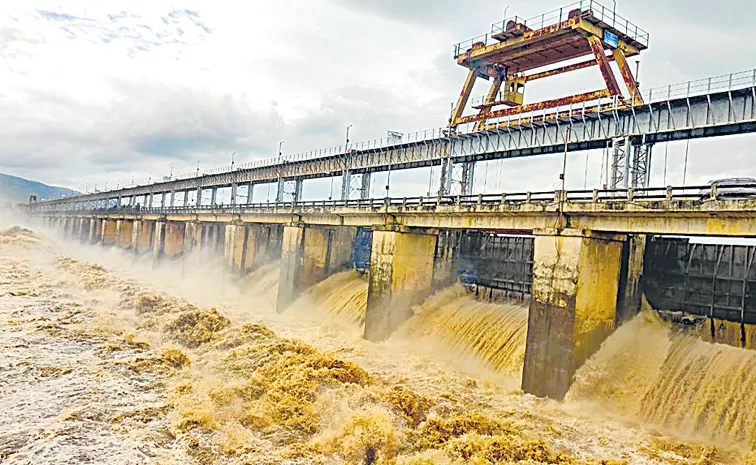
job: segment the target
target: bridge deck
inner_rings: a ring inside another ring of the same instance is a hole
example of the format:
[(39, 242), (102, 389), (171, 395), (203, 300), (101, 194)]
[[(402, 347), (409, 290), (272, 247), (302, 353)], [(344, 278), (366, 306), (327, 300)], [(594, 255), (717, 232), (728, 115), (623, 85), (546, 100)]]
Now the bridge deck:
[(429, 228), (448, 229), (472, 229), (494, 231), (528, 231), (564, 227), (587, 230), (643, 234), (738, 236), (756, 236), (756, 199), (733, 199), (713, 198), (706, 192), (707, 186), (673, 188), (654, 188), (636, 191), (632, 190), (553, 192), (444, 197), (426, 197), (308, 202), (230, 206), (168, 207), (149, 209), (121, 208), (38, 212), (42, 216), (85, 215), (119, 218), (135, 218), (175, 221), (225, 222), (240, 221), (248, 223), (333, 225), (338, 226)]

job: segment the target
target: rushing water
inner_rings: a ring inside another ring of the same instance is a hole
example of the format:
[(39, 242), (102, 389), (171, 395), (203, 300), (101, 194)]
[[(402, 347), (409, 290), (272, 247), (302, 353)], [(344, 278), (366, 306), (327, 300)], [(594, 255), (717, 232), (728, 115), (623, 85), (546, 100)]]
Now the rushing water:
[(619, 330), (581, 371), (565, 404), (524, 395), (517, 389), (523, 354), (527, 312), (524, 306), (476, 301), (457, 286), (440, 292), (415, 309), (415, 316), (388, 341), (377, 344), (360, 339), (367, 288), (364, 278), (353, 272), (339, 273), (307, 291), (286, 313), (275, 312), (279, 264), (265, 265), (235, 285), (206, 259), (165, 264), (157, 269), (124, 253), (59, 243), (24, 230), (0, 230), (0, 462), (7, 463), (387, 464), (600, 463), (657, 464), (756, 463), (745, 451), (754, 440), (752, 352), (711, 345), (675, 333), (654, 318), (641, 317)]
[(652, 313), (645, 313), (622, 327), (604, 344), (602, 348), (579, 372), (567, 398), (575, 400), (594, 400), (613, 410), (643, 421), (671, 428), (687, 434), (708, 436), (723, 442), (737, 442), (756, 447), (756, 351), (705, 342), (675, 330)]

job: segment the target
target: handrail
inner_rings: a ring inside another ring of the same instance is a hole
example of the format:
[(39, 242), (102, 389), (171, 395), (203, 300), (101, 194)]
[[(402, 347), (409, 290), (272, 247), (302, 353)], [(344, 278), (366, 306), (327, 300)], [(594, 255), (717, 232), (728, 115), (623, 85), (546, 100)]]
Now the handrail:
[(730, 195), (752, 198), (756, 198), (756, 183), (744, 183), (737, 186), (740, 192), (733, 194), (721, 194), (716, 183), (711, 185), (654, 187), (642, 189), (601, 189), (565, 191), (546, 191), (467, 195), (397, 197), (341, 200), (319, 200), (276, 202), (262, 202), (231, 205), (197, 205), (149, 207), (131, 206), (116, 206), (108, 208), (66, 209), (48, 210), (31, 208), (32, 212), (44, 214), (49, 212), (102, 213), (116, 214), (121, 213), (152, 214), (188, 213), (208, 211), (224, 213), (241, 213), (252, 210), (264, 210), (288, 208), (300, 209), (311, 208), (361, 208), (380, 209), (388, 207), (436, 207), (452, 205), (479, 205), (483, 206), (530, 203), (557, 204), (564, 202), (571, 203), (600, 203), (633, 202), (640, 200), (683, 200), (704, 202), (726, 198)]
[(535, 30), (540, 30), (567, 20), (571, 11), (579, 10), (585, 15), (589, 15), (594, 17), (615, 30), (622, 33), (646, 47), (649, 46), (650, 34), (625, 18), (617, 14), (613, 6), (609, 8), (595, 0), (580, 0), (560, 8), (529, 18), (514, 16), (492, 24), (490, 33), (481, 35), (455, 44), (454, 53), (455, 58), (471, 49), (474, 43), (482, 43), (486, 46), (500, 42), (492, 36), (505, 30), (508, 22), (513, 21)]

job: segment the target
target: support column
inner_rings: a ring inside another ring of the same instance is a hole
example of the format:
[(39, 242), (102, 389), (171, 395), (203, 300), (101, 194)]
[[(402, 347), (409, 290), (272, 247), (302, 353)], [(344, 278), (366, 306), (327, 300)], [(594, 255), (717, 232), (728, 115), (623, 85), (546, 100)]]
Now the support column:
[(184, 250), (186, 255), (191, 252), (200, 248), (201, 244), (202, 224), (195, 222), (188, 222), (185, 224), (184, 245)]
[(245, 265), (244, 262), (246, 257), (247, 233), (245, 226), (242, 224), (226, 224), (224, 231), (224, 258), (230, 271), (235, 274), (240, 274)]
[(91, 219), (89, 218), (83, 217), (79, 219), (80, 223), (79, 228), (79, 234), (78, 238), (79, 242), (84, 243), (88, 241), (90, 234), (90, 225)]
[(269, 228), (263, 225), (255, 224), (249, 225), (235, 224), (230, 224), (225, 226), (225, 239), (224, 256), (232, 273), (236, 274), (245, 275), (246, 273), (267, 260), (267, 249), (269, 237)]
[(174, 258), (180, 256), (184, 250), (184, 243), (185, 223), (165, 222), (159, 221), (155, 223), (155, 231), (153, 247), (153, 255), (154, 259), (159, 260), (166, 258)]
[(630, 235), (627, 239), (623, 248), (621, 278), (620, 276), (618, 305), (616, 323), (620, 325), (627, 322), (636, 316), (640, 310), (642, 298), (641, 280), (643, 271), (645, 248), (647, 237), (646, 235)]
[(113, 245), (116, 243), (116, 239), (117, 221), (112, 219), (103, 219), (102, 222), (102, 226), (101, 241), (104, 246)]
[(63, 224), (63, 229), (64, 237), (67, 239), (71, 239), (73, 236), (73, 234), (74, 218), (70, 217), (64, 217)]
[(432, 289), (437, 290), (450, 286), (455, 281), (456, 277), (454, 270), (454, 251), (459, 237), (456, 231), (445, 230), (438, 234), (434, 263), (433, 278)]
[(143, 220), (141, 221), (135, 221), (134, 225), (133, 242), (133, 247), (135, 254), (140, 255), (146, 253), (152, 249), (155, 230), (155, 221)]
[(102, 228), (102, 220), (98, 218), (93, 218), (90, 220), (89, 241), (90, 244), (94, 244), (98, 242), (101, 238)]
[(116, 233), (116, 243), (119, 248), (130, 249), (133, 243), (133, 234), (134, 220), (117, 220)]
[(553, 230), (535, 230), (533, 277), (522, 388), (527, 393), (559, 400), (563, 399), (571, 384), (574, 373), (600, 346), (615, 329), (617, 303), (623, 245), (626, 236), (567, 229), (560, 232)]
[(217, 189), (218, 188), (215, 187), (211, 188), (211, 197), (210, 204), (211, 206), (215, 206), (216, 204), (217, 193)]
[(254, 195), (254, 184), (250, 183), (248, 186), (246, 203), (249, 204), (253, 203)]
[(356, 233), (356, 228), (345, 228), (339, 232), (340, 227), (334, 228), (307, 227), (298, 225), (284, 227), (282, 240), (280, 273), (277, 309), (280, 312), (284, 310), (305, 290), (328, 276), (332, 273), (347, 266), (351, 256), (352, 242)]
[(434, 260), (437, 239), (435, 235), (420, 232), (374, 231), (372, 241), (369, 285), (364, 338), (373, 341), (380, 341), (386, 339), (405, 321), (412, 315), (411, 307), (420, 303), (430, 294), (432, 287)]

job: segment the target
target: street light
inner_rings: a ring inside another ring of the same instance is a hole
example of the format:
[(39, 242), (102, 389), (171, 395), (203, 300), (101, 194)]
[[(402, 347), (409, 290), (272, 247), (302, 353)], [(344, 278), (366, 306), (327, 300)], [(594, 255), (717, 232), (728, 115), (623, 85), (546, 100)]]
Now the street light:
[(351, 124), (347, 126), (346, 131), (346, 137), (345, 152), (349, 151), (348, 150), (349, 140), (349, 133), (350, 129), (353, 125)]

